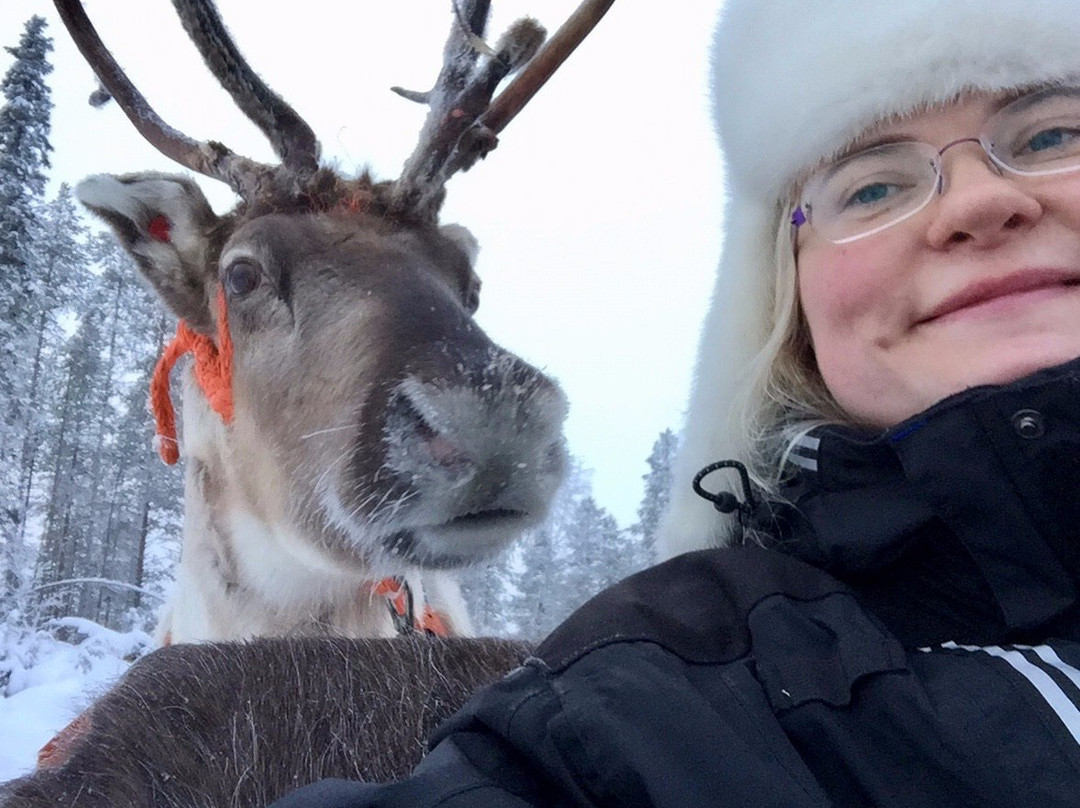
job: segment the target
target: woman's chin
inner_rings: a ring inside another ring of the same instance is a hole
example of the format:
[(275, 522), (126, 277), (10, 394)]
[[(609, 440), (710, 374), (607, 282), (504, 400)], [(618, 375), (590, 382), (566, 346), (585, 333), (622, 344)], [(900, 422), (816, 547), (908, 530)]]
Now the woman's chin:
[(907, 355), (902, 367), (894, 366), (884, 373), (877, 367), (877, 373), (845, 374), (841, 385), (827, 376), (826, 381), (841, 406), (855, 422), (873, 429), (889, 428), (933, 406), (946, 398), (974, 387), (1011, 384), (1034, 373), (1080, 358), (1080, 338), (1052, 339), (1043, 337), (1037, 340), (1014, 341), (983, 346), (955, 346), (954, 350), (924, 356)]
[(1080, 356), (1080, 338), (1074, 337), (1070, 339), (1041, 339), (1031, 344), (1017, 344), (998, 346), (996, 350), (987, 348), (984, 356), (972, 356), (966, 372), (959, 375), (964, 381), (964, 388), (986, 385), (1010, 384), (1032, 374), (1070, 361)]

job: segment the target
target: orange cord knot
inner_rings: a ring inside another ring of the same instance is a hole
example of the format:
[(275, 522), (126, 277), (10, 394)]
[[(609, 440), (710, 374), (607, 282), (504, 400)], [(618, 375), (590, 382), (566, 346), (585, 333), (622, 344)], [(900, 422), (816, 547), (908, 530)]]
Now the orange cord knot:
[(186, 353), (191, 352), (194, 358), (194, 369), (196, 380), (212, 409), (229, 425), (233, 418), (232, 376), (233, 347), (228, 326), (227, 308), (224, 290), (219, 288), (217, 298), (218, 312), (217, 341), (196, 332), (182, 319), (178, 324), (176, 335), (165, 349), (155, 368), (150, 387), (150, 399), (155, 420), (159, 455), (166, 464), (175, 464), (179, 458), (174, 409), (170, 392), (170, 374), (175, 363)]
[(448, 618), (425, 603), (420, 614), (415, 614), (410, 588), (402, 577), (388, 577), (374, 583), (371, 590), (374, 594), (385, 598), (396, 626), (400, 632), (415, 631), (441, 637), (453, 636)]

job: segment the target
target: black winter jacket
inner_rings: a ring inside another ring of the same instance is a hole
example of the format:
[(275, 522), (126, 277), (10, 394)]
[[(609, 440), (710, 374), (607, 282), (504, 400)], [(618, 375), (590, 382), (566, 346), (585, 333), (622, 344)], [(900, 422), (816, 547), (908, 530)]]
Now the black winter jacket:
[(390, 786), (326, 780), (279, 801), (279, 808), (388, 806), (498, 808), (514, 806), (861, 806), (1080, 806), (1080, 361), (1005, 386), (970, 390), (875, 438), (838, 428), (820, 429), (797, 450), (802, 472), (786, 492), (793, 504), (760, 518), (772, 537), (767, 546), (695, 552), (634, 576), (590, 601), (542, 644), (534, 660), (478, 695), (436, 734), (432, 751), (410, 779)]

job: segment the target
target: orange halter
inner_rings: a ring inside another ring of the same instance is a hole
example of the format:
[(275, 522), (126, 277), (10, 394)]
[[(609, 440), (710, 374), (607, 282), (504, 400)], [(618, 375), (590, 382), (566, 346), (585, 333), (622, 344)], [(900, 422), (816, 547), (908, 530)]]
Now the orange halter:
[(395, 576), (382, 579), (372, 586), (372, 593), (385, 598), (396, 627), (400, 633), (420, 632), (442, 637), (454, 636), (448, 625), (448, 618), (425, 603), (420, 614), (415, 614), (412, 594), (408, 585), (404, 578)]
[(180, 456), (176, 435), (175, 414), (170, 393), (170, 372), (180, 357), (189, 352), (193, 354), (196, 381), (212, 408), (226, 424), (231, 423), (233, 416), (232, 382), (233, 346), (228, 326), (227, 308), (224, 290), (219, 286), (216, 303), (218, 308), (217, 341), (194, 331), (182, 319), (178, 324), (176, 335), (166, 348), (155, 368), (150, 387), (150, 401), (155, 420), (159, 454), (166, 464), (175, 464)]

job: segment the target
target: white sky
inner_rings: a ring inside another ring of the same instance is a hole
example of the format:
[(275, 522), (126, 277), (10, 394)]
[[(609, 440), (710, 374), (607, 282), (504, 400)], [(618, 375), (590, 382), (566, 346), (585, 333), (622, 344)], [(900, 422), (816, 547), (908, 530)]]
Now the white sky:
[[(491, 337), (560, 380), (572, 404), (566, 428), (570, 449), (592, 470), (595, 495), (624, 526), (634, 521), (651, 444), (663, 428), (680, 427), (697, 339), (719, 247), (720, 168), (709, 121), (705, 72), (708, 39), (719, 0), (673, 4), (618, 0), (593, 33), (503, 134), (499, 148), (474, 169), (452, 180), (441, 220), (467, 225), (482, 244), (478, 271), (484, 283), (478, 320)], [(321, 140), (324, 160), (351, 175), (367, 164), (379, 178), (393, 178), (414, 144), (425, 110), (388, 92), (391, 84), (424, 91), (436, 76), (451, 18), (449, 0), (306, 0), (303, 4), (218, 0), (222, 15), (249, 61), (307, 120)], [(237, 152), (269, 163), (274, 158), (267, 145), (205, 71), (166, 0), (87, 0), (87, 11), (116, 58), (166, 121), (194, 138), (220, 140)], [(115, 104), (95, 111), (84, 100), (96, 85), (51, 6), (38, 0), (1, 0), (0, 45), (15, 45), (29, 16), (44, 14), (53, 40), (53, 184), (100, 172), (178, 169), (141, 139)], [(554, 31), (578, 0), (494, 0), (489, 38), (494, 39), (517, 17), (530, 13)], [(231, 191), (208, 179), (201, 183), (219, 213), (232, 206)], [(1, 52), (0, 75), (12, 60)]]

